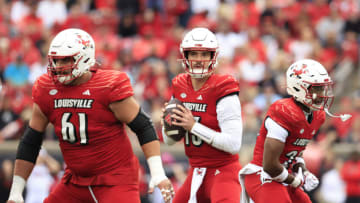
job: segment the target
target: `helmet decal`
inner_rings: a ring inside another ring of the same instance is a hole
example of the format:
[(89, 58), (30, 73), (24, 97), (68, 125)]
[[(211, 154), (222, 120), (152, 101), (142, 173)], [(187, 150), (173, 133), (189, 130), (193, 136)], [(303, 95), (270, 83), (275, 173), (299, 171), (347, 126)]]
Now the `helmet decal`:
[(294, 66), (293, 73), (297, 76), (299, 76), (305, 73), (308, 73), (309, 71), (307, 68), (307, 64), (301, 64), (301, 67), (296, 66), (295, 68)]
[(77, 39), (78, 43), (79, 43), (86, 47), (86, 48), (90, 47), (90, 40), (87, 40), (83, 39), (81, 35), (77, 34), (75, 35), (78, 37), (78, 41)]

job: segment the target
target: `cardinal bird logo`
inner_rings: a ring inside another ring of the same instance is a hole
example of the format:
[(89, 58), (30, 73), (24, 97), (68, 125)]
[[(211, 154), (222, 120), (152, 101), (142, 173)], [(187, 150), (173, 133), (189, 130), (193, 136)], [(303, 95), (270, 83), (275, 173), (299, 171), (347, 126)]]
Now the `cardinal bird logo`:
[(79, 43), (85, 46), (85, 47), (89, 47), (90, 45), (90, 40), (84, 40), (81, 35), (77, 35), (78, 38), (77, 42), (78, 40), (78, 44)]
[(202, 175), (203, 171), (203, 169), (202, 168), (198, 168), (197, 173), (198, 175)]
[(298, 76), (304, 74), (302, 73), (307, 73), (308, 71), (307, 66), (306, 64), (302, 64), (301, 67), (297, 66), (293, 69), (294, 74)]
[(171, 114), (168, 114), (164, 119), (166, 123), (168, 123), (171, 127), (172, 123)]

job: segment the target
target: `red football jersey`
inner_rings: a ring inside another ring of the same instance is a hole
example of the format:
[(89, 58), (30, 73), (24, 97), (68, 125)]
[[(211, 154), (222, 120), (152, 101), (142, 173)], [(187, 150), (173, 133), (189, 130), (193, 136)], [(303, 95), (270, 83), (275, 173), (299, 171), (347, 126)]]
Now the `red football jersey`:
[(300, 155), (305, 148), (308, 143), (319, 129), (325, 120), (325, 113), (322, 111), (313, 111), (313, 118), (311, 123), (308, 122), (303, 111), (295, 102), (293, 98), (285, 98), (277, 101), (270, 106), (261, 127), (259, 134), (257, 138), (253, 156), (252, 163), (262, 167), (264, 144), (267, 133), (267, 130), (264, 125), (266, 117), (269, 117), (273, 120), (278, 124), (288, 131), (288, 135), (285, 144), (284, 149), (280, 157), (280, 161), (286, 168), (290, 169), (296, 157)]
[[(173, 96), (183, 102), (186, 107), (191, 110), (195, 119), (202, 124), (220, 133), (220, 128), (218, 124), (216, 108), (217, 102), (222, 98), (228, 95), (234, 94), (238, 94), (239, 90), (239, 84), (231, 75), (211, 75), (202, 88), (196, 91), (193, 89), (190, 75), (186, 74), (180, 74), (172, 80), (172, 88)], [(238, 155), (233, 155), (229, 153), (219, 150), (204, 142), (199, 138), (191, 133), (187, 132), (184, 140), (185, 152), (189, 159), (190, 165), (193, 167), (218, 167), (238, 160)]]
[(137, 173), (137, 160), (132, 150), (130, 142), (124, 128), (124, 124), (117, 120), (109, 107), (110, 103), (124, 99), (133, 95), (133, 91), (129, 79), (126, 74), (118, 71), (102, 70), (92, 70), (92, 78), (87, 82), (77, 86), (55, 85), (50, 77), (46, 74), (42, 75), (36, 82), (33, 87), (33, 100), (41, 109), (48, 119), (54, 126), (56, 134), (60, 142), (60, 147), (67, 167), (64, 178), (76, 184), (83, 185), (114, 185), (121, 184), (113, 176), (123, 177), (124, 183), (131, 183), (133, 176), (129, 177), (129, 172), (134, 171)]

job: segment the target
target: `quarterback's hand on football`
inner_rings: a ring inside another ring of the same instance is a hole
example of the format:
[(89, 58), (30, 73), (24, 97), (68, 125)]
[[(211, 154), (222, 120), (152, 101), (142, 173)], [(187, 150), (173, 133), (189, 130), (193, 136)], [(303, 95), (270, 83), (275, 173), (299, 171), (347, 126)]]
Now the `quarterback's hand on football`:
[[(156, 185), (160, 190), (162, 195), (165, 202), (166, 203), (170, 203), (175, 194), (172, 184), (169, 179), (165, 179), (160, 182), (160, 183)], [(154, 186), (152, 182), (150, 181), (149, 193), (153, 193), (154, 189)]]
[(177, 121), (173, 122), (174, 125), (181, 126), (186, 130), (191, 131), (191, 130), (195, 123), (196, 122), (193, 116), (191, 111), (183, 106), (177, 105), (177, 107), (182, 111), (176, 110), (178, 109), (173, 109), (173, 112), (176, 113), (172, 115), (172, 118), (175, 118), (176, 120)]
[(313, 190), (318, 186), (319, 182), (318, 178), (313, 174), (309, 171), (307, 170), (303, 173), (304, 175), (304, 184), (303, 186), (306, 191), (311, 191)]
[(164, 106), (161, 110), (161, 120), (160, 123), (161, 121), (161, 126), (164, 126), (164, 120), (165, 108), (168, 104), (167, 101), (164, 105)]

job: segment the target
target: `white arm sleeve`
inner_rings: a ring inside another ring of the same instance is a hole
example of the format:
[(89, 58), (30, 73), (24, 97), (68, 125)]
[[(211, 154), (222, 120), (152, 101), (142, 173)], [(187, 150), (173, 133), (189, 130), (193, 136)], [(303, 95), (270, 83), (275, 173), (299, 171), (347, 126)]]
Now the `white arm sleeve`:
[(274, 138), (275, 139), (279, 140), (284, 143), (286, 142), (286, 139), (288, 135), (288, 131), (273, 120), (269, 117), (265, 119), (265, 128), (267, 129), (267, 133), (266, 137)]
[(165, 130), (163, 125), (162, 130), (162, 134), (164, 143), (166, 143), (168, 145), (172, 145), (176, 143), (176, 141), (166, 135)]
[(211, 129), (200, 123), (196, 122), (191, 131), (192, 133), (196, 135), (209, 144), (216, 148), (229, 153), (233, 154), (237, 154), (240, 150), (242, 139), (242, 125), (241, 108), (239, 99), (237, 95), (231, 95), (223, 98), (219, 101), (216, 107), (217, 117), (221, 131), (222, 132), (217, 132)]

